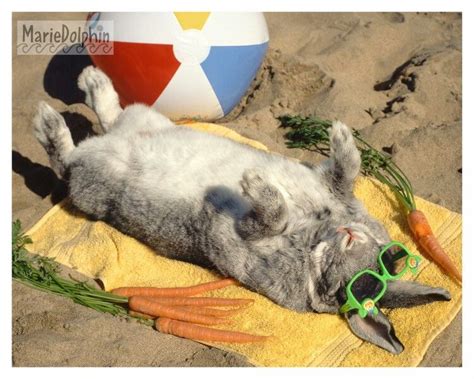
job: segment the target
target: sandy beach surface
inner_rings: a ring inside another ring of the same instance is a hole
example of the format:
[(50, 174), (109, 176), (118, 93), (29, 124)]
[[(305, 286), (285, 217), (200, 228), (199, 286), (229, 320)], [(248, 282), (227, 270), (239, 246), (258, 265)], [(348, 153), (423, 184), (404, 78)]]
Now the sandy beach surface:
[[(239, 105), (220, 123), (267, 145), (269, 149), (285, 155), (316, 163), (323, 158), (312, 152), (286, 149), (284, 134), (277, 117), (287, 113), (336, 118), (357, 129), (376, 147), (390, 153), (412, 181), (415, 194), (457, 212), (461, 212), (461, 132), (461, 15), (452, 13), (439, 14), (431, 13), (266, 13), (271, 39), (268, 53), (255, 81)], [(245, 358), (194, 342), (162, 334), (142, 325), (96, 312), (59, 297), (46, 294), (13, 282), (13, 366), (248, 366)], [(17, 20), (85, 20), (85, 13), (23, 14), (16, 13), (13, 20), (13, 187), (13, 219), (19, 218), (27, 230), (63, 196), (64, 191), (56, 175), (50, 168), (47, 155), (33, 136), (31, 121), (38, 101), (45, 100), (63, 114), (77, 142), (92, 133), (98, 122), (93, 112), (83, 103), (84, 97), (75, 84), (78, 75), (90, 62), (89, 57), (41, 56), (19, 56), (15, 52)], [(461, 313), (434, 341), (420, 365), (425, 366), (462, 366)]]

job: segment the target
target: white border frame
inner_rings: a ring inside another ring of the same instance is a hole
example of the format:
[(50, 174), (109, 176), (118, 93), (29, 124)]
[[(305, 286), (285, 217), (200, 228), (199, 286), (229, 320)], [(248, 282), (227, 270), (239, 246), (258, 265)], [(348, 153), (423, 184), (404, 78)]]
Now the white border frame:
[[(473, 183), (474, 149), (467, 145), (473, 140), (473, 99), (471, 87), (474, 83), (471, 69), (474, 68), (473, 55), (473, 40), (474, 14), (470, 6), (471, 0), (404, 0), (397, 2), (378, 0), (345, 0), (307, 1), (299, 0), (287, 1), (275, 0), (263, 2), (252, 0), (240, 0), (236, 2), (203, 0), (198, 1), (153, 2), (138, 0), (129, 1), (93, 0), (71, 0), (60, 2), (52, 0), (19, 0), (14, 3), (3, 1), (0, 16), (0, 27), (4, 50), (0, 57), (0, 69), (3, 79), (0, 88), (0, 113), (2, 129), (2, 162), (8, 162), (1, 165), (2, 173), (9, 185), (3, 185), (1, 199), (4, 204), (3, 209), (11, 209), (11, 162), (12, 86), (12, 12), (34, 12), (67, 11), (74, 12), (95, 10), (112, 11), (174, 11), (178, 10), (197, 11), (275, 11), (298, 12), (302, 11), (331, 12), (430, 11), (463, 12), (463, 41), (469, 41), (463, 44), (463, 70), (463, 103), (471, 105), (463, 108), (462, 116), (463, 128), (463, 219), (464, 231), (474, 231), (472, 216), (474, 205), (472, 195), (474, 191)], [(394, 369), (383, 368), (377, 369), (246, 369), (245, 373), (236, 369), (207, 369), (187, 371), (186, 375), (195, 375), (201, 373), (207, 377), (215, 375), (237, 377), (248, 375), (266, 377), (311, 376), (352, 377), (380, 375), (386, 378), (405, 376), (415, 376), (443, 377), (453, 374), (456, 378), (473, 377), (474, 357), (472, 320), (474, 319), (473, 306), (473, 275), (464, 275), (464, 292), (471, 300), (463, 303), (463, 359), (463, 368), (426, 369), (422, 368)], [(11, 233), (11, 214), (1, 219), (1, 229), (4, 234), (2, 241), (1, 267), (2, 294), (0, 301), (1, 318), (0, 323), (0, 366), (4, 372), (3, 377), (19, 376), (75, 377), (84, 376), (85, 371), (65, 368), (57, 369), (36, 369), (33, 373), (29, 369), (11, 368), (11, 258), (9, 253)], [(466, 274), (473, 265), (474, 247), (468, 233), (463, 233), (463, 265)], [(165, 371), (151, 372), (152, 368), (143, 368), (140, 373), (113, 368), (113, 375), (174, 375), (179, 368), (160, 369)], [(86, 369), (89, 375), (105, 375), (98, 369)]]

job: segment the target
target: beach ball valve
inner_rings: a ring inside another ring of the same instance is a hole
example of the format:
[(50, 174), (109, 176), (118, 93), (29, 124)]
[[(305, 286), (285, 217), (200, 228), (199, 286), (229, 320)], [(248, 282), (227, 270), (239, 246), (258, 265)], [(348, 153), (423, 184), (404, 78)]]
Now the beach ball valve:
[(178, 12), (170, 13), (101, 13), (95, 12), (88, 15), (88, 26), (93, 30), (101, 27), (101, 21), (112, 21), (111, 43), (113, 41), (113, 54), (95, 54), (89, 49), (92, 61), (110, 77), (119, 95), (122, 106), (138, 102), (147, 104), (154, 107), (160, 112), (174, 120), (185, 119), (215, 120), (228, 114), (238, 103), (249, 87), (263, 61), (268, 45), (268, 30), (263, 13)]

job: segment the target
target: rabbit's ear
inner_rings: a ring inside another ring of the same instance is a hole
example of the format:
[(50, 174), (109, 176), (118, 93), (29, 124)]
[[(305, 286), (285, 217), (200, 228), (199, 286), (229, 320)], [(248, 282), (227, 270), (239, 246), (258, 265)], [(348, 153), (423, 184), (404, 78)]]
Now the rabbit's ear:
[(388, 308), (411, 307), (429, 303), (436, 301), (449, 301), (451, 297), (450, 293), (446, 290), (442, 288), (436, 288), (424, 285), (411, 281), (388, 281), (386, 293), (384, 295), (379, 301), (380, 307)]
[(364, 318), (360, 317), (357, 312), (351, 311), (353, 312), (346, 313), (345, 316), (353, 333), (362, 339), (378, 346), (394, 354), (400, 354), (404, 349), (403, 345), (396, 336), (394, 329), (387, 317), (381, 311), (380, 310), (376, 316), (372, 315), (368, 315)]

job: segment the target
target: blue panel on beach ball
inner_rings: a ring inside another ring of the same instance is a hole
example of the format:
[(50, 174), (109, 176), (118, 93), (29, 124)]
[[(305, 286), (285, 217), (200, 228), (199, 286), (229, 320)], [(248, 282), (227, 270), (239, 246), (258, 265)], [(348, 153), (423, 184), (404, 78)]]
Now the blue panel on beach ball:
[(261, 64), (268, 46), (268, 42), (259, 45), (237, 46), (212, 46), (208, 57), (201, 65), (213, 89), (225, 114), (229, 113), (239, 101), (245, 93), (256, 74)]

